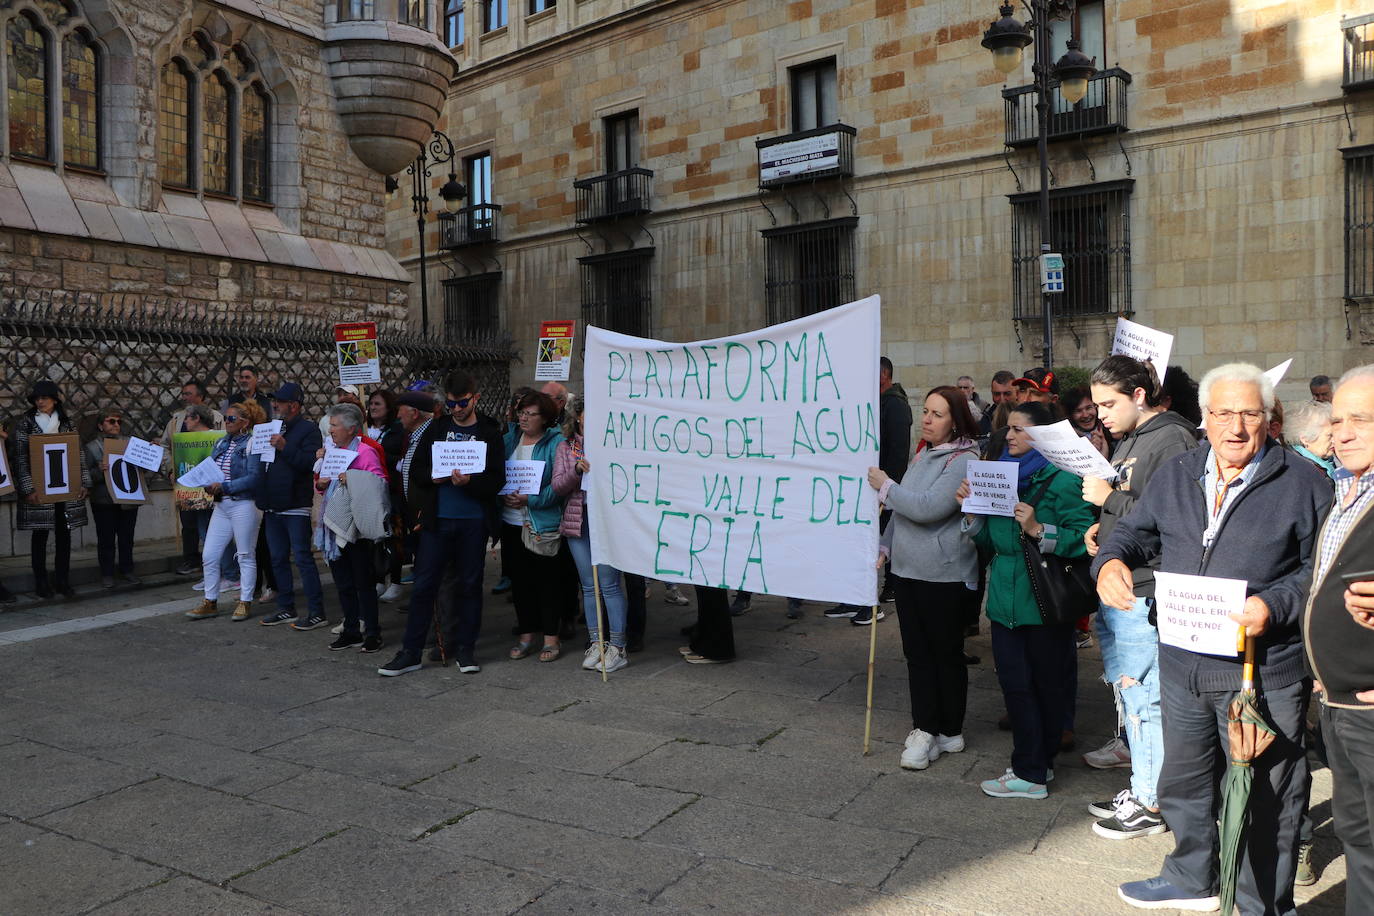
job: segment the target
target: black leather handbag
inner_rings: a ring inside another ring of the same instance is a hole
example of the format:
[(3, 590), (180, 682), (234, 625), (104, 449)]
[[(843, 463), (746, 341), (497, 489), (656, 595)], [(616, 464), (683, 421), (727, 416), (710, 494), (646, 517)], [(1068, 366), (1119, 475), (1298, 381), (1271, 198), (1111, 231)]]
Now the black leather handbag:
[[(1063, 624), (1073, 622), (1096, 611), (1099, 606), (1097, 594), (1090, 573), (1092, 557), (1067, 558), (1041, 552), (1037, 541), (1021, 532), (1020, 542), (1032, 592), (1044, 624)], [(1028, 496), (1023, 501), (1034, 507), (1047, 488), (1050, 481), (1046, 480), (1032, 496)]]

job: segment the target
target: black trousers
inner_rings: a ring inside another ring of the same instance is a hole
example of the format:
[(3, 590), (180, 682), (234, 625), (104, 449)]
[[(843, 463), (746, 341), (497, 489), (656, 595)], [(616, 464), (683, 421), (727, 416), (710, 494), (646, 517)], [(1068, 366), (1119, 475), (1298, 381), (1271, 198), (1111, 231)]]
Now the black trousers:
[(735, 658), (735, 648), (733, 636), (733, 625), (729, 609), (728, 590), (699, 586), (694, 586), (697, 599), (697, 620), (690, 642), (690, 647), (694, 654), (714, 659), (728, 660)]
[(527, 549), (522, 542), (522, 527), (503, 522), (501, 540), (503, 570), (511, 580), (513, 598), (521, 633), (541, 633), (546, 637), (557, 638), (560, 630), (560, 619), (565, 599), (565, 593), (557, 555), (549, 557), (538, 555)]
[(378, 611), (378, 597), (375, 590), (375, 574), (373, 566), (373, 540), (361, 539), (342, 547), (339, 558), (328, 563), (339, 595), (345, 634), (375, 636), (380, 634)]
[(201, 563), (201, 546), (202, 526), (209, 523), (210, 510), (179, 510), (183, 559), (184, 566), (199, 567)]
[[(60, 588), (69, 583), (71, 536), (65, 513), (66, 507), (65, 503), (54, 503), (54, 529), (50, 529), (54, 536), (54, 558), (53, 583)], [(40, 587), (47, 586), (48, 580), (46, 556), (50, 530), (34, 530), (31, 537), (31, 566), (36, 584)]]
[(102, 576), (112, 577), (116, 571), (130, 576), (134, 570), (133, 549), (135, 529), (138, 513), (138, 507), (126, 508), (116, 505), (93, 504), (91, 510), (97, 535), (97, 559)]
[(907, 664), (913, 727), (935, 735), (954, 736), (962, 733), (967, 701), (968, 673), (963, 657), (963, 602), (969, 590), (962, 583), (935, 582), (907, 579), (892, 573), (887, 581), (893, 586), (904, 654)]
[(647, 623), (647, 602), (645, 596), (645, 576), (624, 572), (624, 587), (627, 600), (627, 640), (632, 643), (644, 640)]
[[(1220, 807), (1220, 781), (1228, 763), (1227, 709), (1235, 693), (1230, 691), (1196, 693), (1181, 677), (1161, 666), (1161, 704), (1165, 757), (1158, 782), (1159, 804), (1177, 844), (1165, 860), (1160, 874), (1178, 889), (1201, 897), (1218, 892), (1218, 831), (1215, 819)], [(1303, 727), (1311, 683), (1305, 680), (1280, 688), (1259, 686), (1260, 707), (1267, 722), (1278, 730), (1275, 741), (1253, 765), (1253, 779), (1249, 807), (1250, 821), (1241, 853), (1236, 902), (1243, 916), (1293, 916), (1296, 912), (1293, 894), (1299, 829), (1310, 781), (1303, 742)]]
[(1017, 776), (1033, 783), (1044, 784), (1060, 743), (1067, 693), (1065, 654), (1075, 651), (1071, 624), (1037, 625), (1008, 628), (994, 621), (991, 626), (994, 658), (1013, 733), (1011, 767)]
[(1355, 916), (1374, 912), (1374, 839), (1370, 825), (1374, 817), (1374, 710), (1335, 708), (1322, 703), (1320, 709), (1321, 728), (1326, 746), (1326, 754), (1333, 781), (1332, 813), (1335, 829), (1343, 844), (1346, 868), (1346, 913)]

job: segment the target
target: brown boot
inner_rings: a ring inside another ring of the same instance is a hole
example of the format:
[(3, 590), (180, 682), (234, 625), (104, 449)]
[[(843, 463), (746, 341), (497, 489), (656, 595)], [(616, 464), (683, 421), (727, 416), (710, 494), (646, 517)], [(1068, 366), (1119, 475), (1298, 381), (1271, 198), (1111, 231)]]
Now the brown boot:
[(237, 622), (245, 621), (249, 618), (251, 609), (251, 603), (241, 600), (237, 602), (230, 621)]
[(203, 599), (197, 607), (190, 611), (186, 612), (185, 616), (190, 619), (206, 619), (218, 616), (219, 612), (216, 600), (208, 599)]

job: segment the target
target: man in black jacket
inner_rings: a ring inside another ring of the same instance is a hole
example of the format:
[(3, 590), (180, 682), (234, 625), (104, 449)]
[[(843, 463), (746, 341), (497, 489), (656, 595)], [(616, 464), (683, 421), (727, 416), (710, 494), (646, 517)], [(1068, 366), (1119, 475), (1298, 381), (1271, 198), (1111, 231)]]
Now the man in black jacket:
[[(456, 565), (457, 591), (451, 596), (456, 626), (451, 631), (455, 644), (443, 646), (456, 657), (460, 673), (480, 672), (474, 653), (481, 623), (482, 589), (486, 540), (496, 528), (499, 508), (497, 493), (505, 484), (505, 456), (502, 428), (497, 421), (477, 411), (480, 395), (476, 380), (469, 372), (457, 371), (449, 375), (445, 387), (449, 416), (430, 423), (415, 446), (409, 469), (409, 503), (419, 534), (415, 565), (415, 579), (402, 649), (391, 662), (377, 670), (381, 676), (397, 676), (420, 669), (426, 636), (434, 619), (436, 596), (449, 564)], [(479, 441), (486, 444), (485, 470), (469, 474), (456, 470), (434, 476), (431, 449), (436, 442)]]
[[(1318, 682), (1322, 734), (1333, 782), (1332, 817), (1346, 856), (1346, 913), (1374, 913), (1374, 839), (1371, 835), (1370, 812), (1374, 810), (1374, 631), (1374, 525), (1369, 513), (1374, 500), (1374, 364), (1348, 371), (1337, 385), (1332, 405), (1332, 439), (1343, 468), (1335, 484), (1335, 502), (1320, 535), (1312, 589), (1303, 619), (1303, 630), (1309, 665)], [(1347, 587), (1343, 576), (1359, 579)]]
[[(1330, 487), (1312, 465), (1265, 436), (1274, 400), (1273, 385), (1256, 366), (1237, 363), (1219, 367), (1205, 375), (1200, 389), (1208, 445), (1168, 460), (1155, 474), (1140, 500), (1102, 543), (1093, 567), (1102, 603), (1126, 611), (1134, 605), (1132, 570), (1158, 559), (1160, 572), (1246, 580), (1248, 596), (1242, 612), (1230, 616), (1256, 644), (1257, 677), (1269, 723), (1276, 728), (1276, 740), (1253, 765), (1255, 786), (1250, 803), (1250, 824), (1242, 850), (1236, 902), (1243, 913), (1295, 914), (1293, 890), (1297, 862), (1298, 830), (1309, 786), (1302, 730), (1311, 687), (1303, 661), (1299, 617), (1311, 576), (1319, 522), (1330, 504)], [(1140, 908), (1216, 909), (1219, 777), (1226, 767), (1226, 709), (1241, 685), (1241, 656), (1207, 655), (1161, 643), (1159, 661), (1165, 756), (1157, 787), (1161, 812), (1177, 840), (1158, 877), (1123, 884), (1118, 891), (1125, 901)]]
[[(289, 622), (294, 630), (309, 630), (326, 625), (321, 582), (314, 558), (312, 544), (313, 468), (323, 437), (316, 425), (302, 417), (303, 390), (299, 384), (286, 382), (272, 396), (273, 415), (282, 421), (281, 433), (271, 437), (272, 460), (264, 463), (256, 494), (256, 505), (264, 512), (263, 523), (277, 589), (278, 612), (261, 620), (265, 627)], [(291, 568), (293, 560), (300, 575), (307, 605), (307, 615), (303, 622), (299, 620), (296, 609)]]

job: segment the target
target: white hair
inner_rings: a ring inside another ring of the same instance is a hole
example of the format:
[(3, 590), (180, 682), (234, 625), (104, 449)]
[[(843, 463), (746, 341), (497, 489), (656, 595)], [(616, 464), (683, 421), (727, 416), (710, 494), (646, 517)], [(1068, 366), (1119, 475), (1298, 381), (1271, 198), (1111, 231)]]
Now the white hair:
[(1259, 390), (1266, 418), (1274, 412), (1275, 396), (1273, 383), (1260, 368), (1252, 364), (1236, 362), (1215, 367), (1206, 373), (1199, 384), (1199, 404), (1204, 410), (1210, 406), (1211, 387), (1218, 382), (1253, 383)]
[(1366, 364), (1350, 369), (1342, 375), (1337, 383), (1336, 388), (1343, 386), (1348, 383), (1361, 379), (1374, 379), (1374, 364)]
[(1307, 401), (1296, 404), (1288, 411), (1285, 420), (1285, 431), (1304, 444), (1314, 441), (1321, 435), (1323, 428), (1330, 424), (1331, 416), (1331, 404), (1324, 402)]
[(348, 403), (332, 405), (327, 412), (329, 419), (338, 418), (347, 426), (356, 431), (360, 431), (364, 428), (362, 411), (355, 405)]

